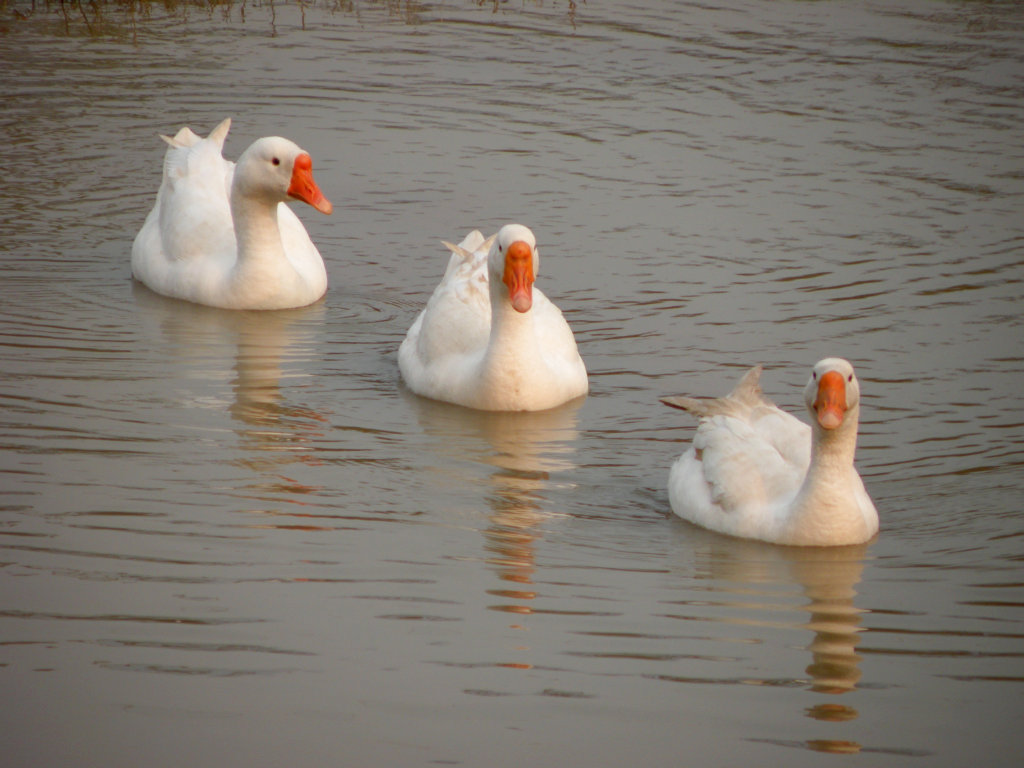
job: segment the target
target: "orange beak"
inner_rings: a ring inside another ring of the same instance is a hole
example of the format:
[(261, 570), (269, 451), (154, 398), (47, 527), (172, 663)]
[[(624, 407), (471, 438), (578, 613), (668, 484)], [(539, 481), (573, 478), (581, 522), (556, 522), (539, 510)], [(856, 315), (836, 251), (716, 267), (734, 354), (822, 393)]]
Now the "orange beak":
[(506, 254), (503, 281), (508, 288), (510, 300), (514, 309), (522, 313), (529, 311), (532, 305), (532, 285), (534, 281), (532, 255), (532, 251), (529, 245), (522, 241), (516, 241), (509, 246)]
[(827, 429), (834, 429), (842, 423), (846, 410), (846, 402), (845, 383), (842, 375), (835, 371), (829, 371), (822, 376), (818, 386), (818, 392), (814, 403), (818, 424)]
[(312, 160), (309, 154), (303, 152), (295, 159), (291, 181), (287, 192), (289, 196), (305, 202), (325, 214), (331, 214), (333, 210), (333, 205), (323, 194), (313, 179), (312, 170)]

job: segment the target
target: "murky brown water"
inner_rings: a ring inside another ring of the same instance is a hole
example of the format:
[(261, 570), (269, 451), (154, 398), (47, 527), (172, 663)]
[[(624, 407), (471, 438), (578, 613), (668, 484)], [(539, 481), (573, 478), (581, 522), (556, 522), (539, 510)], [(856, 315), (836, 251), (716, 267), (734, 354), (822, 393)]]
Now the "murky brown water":
[[(249, 7), (244, 21), (192, 13), (187, 24), (150, 19), (132, 40), (63, 33), (63, 23), (7, 22), (1, 34), (3, 179), (0, 191), (0, 660), (6, 765), (594, 765), (816, 765), (842, 758), (863, 765), (1017, 765), (1024, 694), (1023, 465), (1024, 287), (1024, 5), (1009, 3), (581, 2), (572, 25), (565, 4), (436, 4), (359, 4), (343, 13), (277, 8), (274, 36), (266, 8)], [(660, 395), (723, 393), (747, 365), (765, 364), (764, 389), (795, 412), (809, 365), (829, 353), (855, 361), (865, 395), (859, 466), (883, 518), (880, 538), (863, 548), (797, 551), (717, 537), (671, 517), (663, 485), (692, 424), (657, 403)], [(335, 216), (298, 211), (327, 259), (332, 289), (319, 306), (277, 314), (217, 312), (161, 299), (130, 283), (129, 248), (159, 185), (163, 134), (188, 124), (204, 133), (227, 115), (236, 119), (226, 152), (233, 159), (258, 135), (284, 133), (310, 151)], [(540, 286), (566, 310), (591, 374), (592, 395), (578, 407), (525, 416), (481, 414), (419, 400), (398, 383), (396, 347), (445, 267), (444, 240), (513, 220), (535, 229), (543, 257)]]

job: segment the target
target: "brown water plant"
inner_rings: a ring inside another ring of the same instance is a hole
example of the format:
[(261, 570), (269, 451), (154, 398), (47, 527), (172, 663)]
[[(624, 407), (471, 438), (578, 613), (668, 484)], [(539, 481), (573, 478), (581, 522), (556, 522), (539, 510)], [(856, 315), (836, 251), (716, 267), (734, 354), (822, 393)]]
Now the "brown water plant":
[[(18, 25), (34, 21), (46, 23), (56, 21), (66, 35), (110, 36), (121, 37), (128, 35), (135, 37), (140, 23), (158, 19), (188, 21), (196, 13), (212, 19), (216, 14), (224, 21), (238, 20), (245, 23), (247, 9), (257, 9), (269, 16), (271, 29), (275, 29), (278, 7), (298, 8), (301, 26), (305, 28), (306, 10), (313, 7), (330, 12), (350, 12), (356, 9), (357, 0), (0, 0), (0, 34), (8, 34), (17, 29)], [(389, 13), (394, 11), (393, 6), (401, 6), (404, 14), (411, 13), (409, 6), (420, 6), (416, 0), (370, 0), (371, 4), (388, 6)]]
[[(381, 9), (390, 17), (416, 24), (431, 6), (419, 0), (0, 0), (0, 35), (11, 34), (21, 25), (36, 21), (68, 35), (104, 36), (136, 38), (141, 23), (162, 20), (188, 22), (197, 13), (212, 19), (217, 13), (223, 21), (246, 21), (246, 9), (257, 9), (268, 18), (272, 34), (276, 34), (277, 8), (296, 8), (299, 12), (299, 24), (305, 30), (307, 9), (346, 13), (357, 12), (365, 6)], [(559, 0), (466, 0), (467, 5), (490, 6), (495, 13), (561, 5)], [(567, 0), (567, 20), (576, 27), (577, 0)]]

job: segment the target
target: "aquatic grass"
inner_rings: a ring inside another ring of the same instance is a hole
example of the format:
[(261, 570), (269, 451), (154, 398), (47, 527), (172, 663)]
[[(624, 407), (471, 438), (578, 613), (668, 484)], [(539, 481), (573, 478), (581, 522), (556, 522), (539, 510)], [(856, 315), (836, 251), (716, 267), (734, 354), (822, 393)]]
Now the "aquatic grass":
[[(306, 9), (315, 8), (331, 12), (354, 12), (359, 4), (358, 0), (0, 0), (0, 35), (11, 32), (15, 25), (33, 20), (58, 21), (66, 35), (81, 34), (92, 36), (136, 34), (139, 23), (157, 19), (187, 22), (196, 12), (211, 18), (218, 14), (223, 21), (245, 21), (247, 9), (257, 9), (268, 14), (271, 28), (276, 26), (278, 8), (290, 7), (299, 9), (301, 27), (306, 28)], [(422, 4), (416, 0), (363, 0), (363, 4), (384, 7), (390, 15), (412, 17), (422, 9)]]
[[(209, 19), (219, 13), (224, 22), (236, 19), (246, 22), (246, 7), (268, 12), (271, 29), (276, 27), (276, 12), (278, 7), (296, 7), (299, 11), (301, 28), (306, 29), (306, 10), (313, 8), (330, 12), (354, 13), (363, 5), (383, 8), (389, 16), (402, 19), (409, 23), (416, 23), (421, 14), (433, 6), (417, 0), (0, 0), (0, 35), (9, 34), (18, 24), (32, 20), (57, 21), (66, 35), (83, 34), (90, 36), (136, 36), (139, 24), (158, 18), (186, 22), (194, 12), (205, 13)], [(537, 8), (545, 6), (545, 0), (464, 0), (467, 4), (492, 8), (492, 12), (512, 11), (530, 6)], [(575, 28), (577, 0), (567, 0), (567, 19)], [(560, 5), (559, 0), (547, 0), (553, 6)]]

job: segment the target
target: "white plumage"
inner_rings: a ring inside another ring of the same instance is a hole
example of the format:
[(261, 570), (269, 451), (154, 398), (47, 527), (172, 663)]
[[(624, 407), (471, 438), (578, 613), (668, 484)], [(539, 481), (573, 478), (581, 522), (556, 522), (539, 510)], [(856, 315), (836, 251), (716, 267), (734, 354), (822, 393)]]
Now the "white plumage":
[(333, 208), (313, 181), (311, 157), (292, 142), (281, 137), (266, 137), (253, 142), (236, 164), (222, 158), (222, 149), (230, 124), (230, 118), (216, 127), (204, 140), (185, 126), (173, 138), (163, 137), (169, 145), (165, 158), (162, 179), (155, 205), (133, 243), (131, 263), (133, 276), (156, 293), (205, 305), (233, 309), (279, 309), (310, 305), (327, 291), (327, 273), (322, 259), (299, 219), (283, 201), (297, 198), (329, 214)]
[(539, 263), (535, 237), (528, 227), (510, 223), (486, 241), (478, 230), (470, 233), (458, 246), (445, 243), (453, 251), (444, 276), (404, 339), (398, 354), (399, 368), (408, 387), (419, 395), (482, 410), (503, 411), (534, 411), (552, 408), (588, 392), (587, 374), (572, 332), (559, 309), (533, 284)]
[(879, 528), (878, 514), (853, 463), (858, 427), (860, 391), (851, 363), (839, 358), (826, 358), (815, 365), (803, 395), (812, 420), (810, 427), (777, 407), (760, 393), (760, 367), (751, 369), (728, 396), (719, 399), (665, 398), (663, 403), (692, 412), (700, 420), (692, 445), (672, 466), (667, 490), (673, 511), (681, 517), (702, 526), (731, 535), (793, 545), (839, 545), (861, 543), (873, 537)]

